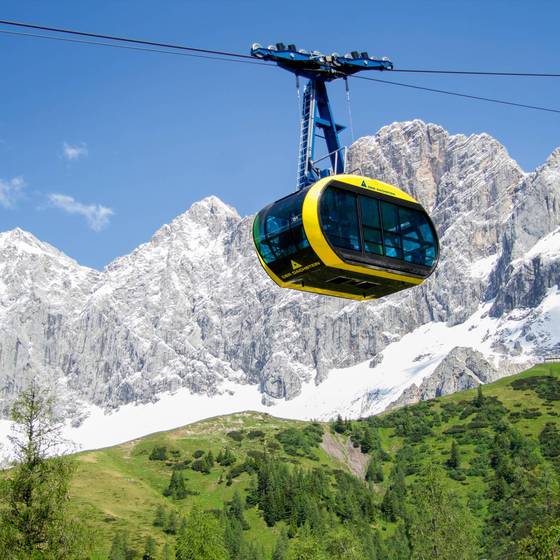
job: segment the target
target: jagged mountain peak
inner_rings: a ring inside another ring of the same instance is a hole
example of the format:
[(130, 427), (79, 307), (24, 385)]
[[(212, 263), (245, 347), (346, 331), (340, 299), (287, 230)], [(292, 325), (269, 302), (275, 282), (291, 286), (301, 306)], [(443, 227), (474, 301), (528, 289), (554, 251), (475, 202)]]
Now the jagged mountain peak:
[(187, 243), (190, 249), (195, 249), (197, 245), (205, 246), (215, 241), (226, 232), (235, 224), (241, 221), (241, 217), (235, 209), (225, 203), (215, 195), (210, 195), (192, 204), (188, 210), (174, 219), (171, 223), (160, 228), (151, 239), (150, 243), (157, 244), (181, 240)]
[(242, 219), (236, 210), (222, 201), (218, 196), (210, 195), (192, 204), (191, 207), (167, 224), (163, 225), (156, 231), (148, 242), (142, 244), (129, 254), (118, 258), (108, 264), (105, 270), (110, 273), (146, 260), (154, 262), (154, 266), (158, 269), (165, 265), (171, 254), (183, 253), (188, 254), (193, 258), (199, 257), (204, 259), (209, 247), (223, 242), (223, 236), (230, 231), (233, 225), (239, 223)]
[(18, 252), (35, 253), (49, 253), (67, 257), (60, 251), (48, 243), (41, 241), (31, 233), (18, 227), (12, 230), (0, 233), (0, 250), (8, 248), (14, 249)]
[(187, 221), (192, 221), (204, 225), (211, 225), (213, 222), (229, 220), (237, 221), (241, 219), (236, 209), (222, 201), (220, 198), (214, 195), (210, 195), (192, 204), (188, 210), (173, 221), (172, 223), (183, 223)]
[(43, 274), (48, 270), (58, 269), (75, 272), (78, 276), (99, 274), (96, 270), (83, 266), (63, 252), (46, 242), (40, 240), (31, 233), (18, 227), (12, 230), (0, 233), (0, 254), (4, 256), (0, 261), (0, 266), (5, 272), (9, 270), (14, 271), (21, 270), (21, 273), (32, 274), (35, 269), (39, 269)]

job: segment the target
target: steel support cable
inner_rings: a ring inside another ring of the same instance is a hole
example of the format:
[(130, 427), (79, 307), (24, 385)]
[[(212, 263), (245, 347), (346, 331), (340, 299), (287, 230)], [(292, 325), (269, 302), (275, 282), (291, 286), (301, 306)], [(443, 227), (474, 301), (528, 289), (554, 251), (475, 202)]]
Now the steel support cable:
[(519, 103), (473, 95), (427, 87), (381, 79), (362, 76), (351, 76), (352, 78), (370, 81), (379, 83), (386, 84), (424, 91), (449, 95), (483, 101), (512, 106), (560, 114), (560, 109), (549, 108)]
[(560, 73), (538, 73), (516, 72), (488, 71), (469, 71), (449, 70), (427, 69), (393, 69), (393, 72), (408, 73), (436, 74), (451, 75), (483, 76), (512, 77), (560, 77)]
[(195, 58), (210, 60), (267, 66), (271, 67), (275, 65), (255, 60), (239, 60), (232, 58), (175, 51), (161, 49), (142, 47), (137, 47), (129, 45), (121, 45), (107, 42), (91, 41), (80, 39), (74, 39), (54, 36), (4, 30), (0, 29), (0, 33), (3, 34), (43, 39), (94, 46), (110, 47), (120, 49), (146, 52), (150, 52)]
[[(245, 54), (192, 47), (176, 44), (158, 42), (139, 39), (80, 31), (71, 29), (54, 27), (9, 20), (0, 20), (0, 24), (22, 28), (32, 29), (64, 34), (68, 34), (93, 38), (140, 44), (144, 45), (190, 51), (195, 52), (248, 59), (252, 59), (254, 57)], [(491, 71), (474, 71), (452, 70), (428, 69), (394, 69), (393, 72), (435, 74), (464, 75), (497, 76), (524, 77), (560, 77), (560, 73), (513, 72)]]
[[(72, 39), (47, 35), (8, 31), (0, 29), (0, 33), (82, 44), (141, 51), (154, 52), (162, 54), (181, 55), (207, 59), (250, 64), (272, 67), (276, 65), (254, 60), (254, 57), (225, 51), (217, 51), (184, 46), (118, 37), (36, 25), (0, 20), (0, 24), (37, 29), (42, 29), (47, 31), (92, 37), (161, 47), (191, 51), (202, 53), (216, 54), (221, 56), (209, 56), (202, 54), (197, 54), (158, 49), (137, 47), (101, 42)], [(501, 104), (523, 108), (544, 111), (559, 114), (560, 110), (490, 98), (431, 88), (387, 80), (361, 76), (350, 76), (354, 78), (430, 92)], [(540, 76), (557, 76), (552, 74), (489, 73), (493, 75)], [(464, 73), (459, 71), (434, 71), (432, 73)], [(240, 60), (234, 57), (239, 57), (244, 60)], [(414, 70), (405, 70), (409, 73)], [(475, 73), (479, 74), (489, 74), (487, 73)]]
[(254, 57), (250, 55), (214, 50), (198, 48), (181, 45), (138, 39), (86, 32), (68, 29), (45, 26), (7, 20), (0, 20), (0, 24), (18, 27), (79, 36), (108, 40), (130, 43), (181, 50), (207, 54), (241, 58), (254, 60)]

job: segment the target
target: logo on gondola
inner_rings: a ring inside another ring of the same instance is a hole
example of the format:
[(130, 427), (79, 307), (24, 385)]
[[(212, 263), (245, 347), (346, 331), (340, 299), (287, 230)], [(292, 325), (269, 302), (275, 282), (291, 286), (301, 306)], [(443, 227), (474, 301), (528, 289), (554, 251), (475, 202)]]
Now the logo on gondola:
[(291, 260), (292, 270), (294, 270), (298, 269), (302, 267), (302, 265), (297, 262), (293, 260)]
[(362, 180), (361, 187), (369, 188), (365, 181), (366, 180)]

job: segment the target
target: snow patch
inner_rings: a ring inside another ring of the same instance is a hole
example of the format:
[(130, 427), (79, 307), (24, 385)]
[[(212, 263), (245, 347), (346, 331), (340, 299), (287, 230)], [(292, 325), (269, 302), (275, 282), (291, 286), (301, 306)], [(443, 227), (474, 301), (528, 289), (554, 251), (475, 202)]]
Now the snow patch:
[(480, 259), (472, 263), (470, 267), (470, 275), (472, 278), (483, 279), (489, 276), (493, 269), (500, 255), (496, 254)]

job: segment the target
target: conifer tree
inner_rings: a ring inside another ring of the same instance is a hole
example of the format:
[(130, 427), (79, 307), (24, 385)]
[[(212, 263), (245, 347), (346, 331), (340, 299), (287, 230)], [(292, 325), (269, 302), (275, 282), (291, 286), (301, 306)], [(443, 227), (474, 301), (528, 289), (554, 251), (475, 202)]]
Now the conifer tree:
[(385, 549), (382, 554), (377, 554), (378, 558), (383, 558), (387, 560), (410, 560), (411, 556), (409, 541), (405, 525), (401, 522), (399, 522), (392, 535), (384, 543)]
[(482, 408), (484, 404), (484, 399), (482, 387), (482, 383), (477, 386), (477, 395), (474, 401), (474, 405), (478, 408)]
[(460, 452), (459, 447), (455, 440), (453, 440), (451, 449), (450, 456), (446, 463), (450, 469), (458, 469), (460, 466)]
[(371, 458), (369, 462), (365, 477), (366, 481), (370, 482), (374, 482), (378, 483), (384, 481), (384, 476), (382, 464), (375, 458)]
[(336, 433), (342, 434), (345, 432), (346, 428), (344, 421), (341, 415), (339, 414), (338, 414), (333, 424), (333, 428)]
[(287, 530), (283, 529), (279, 535), (275, 545), (274, 552), (273, 550), (272, 560), (286, 560), (288, 550), (289, 542)]
[(408, 494), (407, 525), (413, 560), (423, 560), (427, 558), (442, 560), (473, 560), (477, 558), (479, 549), (475, 532), (476, 523), (467, 507), (460, 502), (458, 498), (446, 488), (441, 471), (430, 464)]
[(167, 542), (164, 545), (162, 555), (162, 560), (175, 560), (175, 556), (172, 549), (171, 545)]
[(364, 556), (364, 551), (359, 538), (357, 538), (356, 534), (347, 527), (340, 526), (328, 532), (325, 536), (325, 547), (328, 558), (332, 558), (338, 560), (363, 560)]
[(164, 531), (169, 534), (173, 535), (177, 533), (178, 527), (178, 523), (177, 514), (175, 510), (171, 510), (166, 520), (164, 527)]
[(129, 547), (128, 534), (124, 531), (120, 531), (115, 534), (113, 538), (109, 555), (109, 560), (130, 560), (133, 556), (133, 551)]
[(51, 457), (64, 450), (65, 442), (62, 437), (63, 421), (56, 416), (54, 398), (33, 382), (29, 388), (21, 392), (11, 409), (11, 419), (14, 424), (13, 432), (9, 439), (15, 454), (15, 465), (0, 482), (0, 551), (9, 552), (11, 560), (35, 558), (55, 558), (59, 560), (82, 558), (91, 546), (91, 538), (70, 514), (68, 509), (69, 487), (75, 469), (73, 461), (65, 457)]
[(213, 468), (215, 463), (214, 457), (211, 450), (207, 452), (208, 453), (206, 457), (206, 462), (208, 466), (209, 469)]
[(264, 552), (262, 548), (253, 542), (248, 542), (244, 541), (242, 545), (239, 557), (239, 560), (264, 560)]
[(178, 470), (173, 470), (170, 481), (168, 487), (164, 491), (164, 495), (172, 498), (178, 500), (183, 499), (187, 496), (187, 492), (186, 487), (184, 481), (182, 472)]
[(530, 536), (522, 540), (519, 544), (519, 560), (557, 560), (560, 556), (560, 522), (548, 527), (535, 527), (531, 532)]
[(163, 506), (162, 505), (158, 505), (156, 509), (155, 516), (154, 515), (153, 525), (157, 527), (164, 527), (165, 523), (165, 510)]
[(325, 551), (318, 537), (314, 536), (310, 531), (303, 528), (298, 534), (290, 543), (287, 555), (286, 556), (286, 560), (330, 560)]
[(381, 510), (385, 518), (389, 521), (395, 522), (400, 517), (402, 518), (404, 514), (404, 508), (405, 498), (407, 491), (404, 474), (400, 465), (396, 465), (391, 473), (391, 481), (381, 503)]
[(237, 519), (240, 523), (243, 530), (248, 530), (250, 527), (247, 521), (244, 516), (244, 508), (242, 500), (238, 490), (235, 490), (229, 509), (229, 514), (233, 517)]
[(186, 528), (178, 535), (176, 549), (176, 560), (228, 560), (228, 554), (225, 546), (223, 529), (217, 519), (213, 515), (202, 511), (199, 507), (194, 507), (188, 517)]
[(148, 536), (145, 543), (144, 554), (143, 552), (142, 560), (155, 560), (156, 556), (156, 543), (152, 536)]
[(239, 558), (243, 542), (243, 530), (240, 521), (226, 512), (224, 516), (224, 543), (227, 549), (230, 558)]

